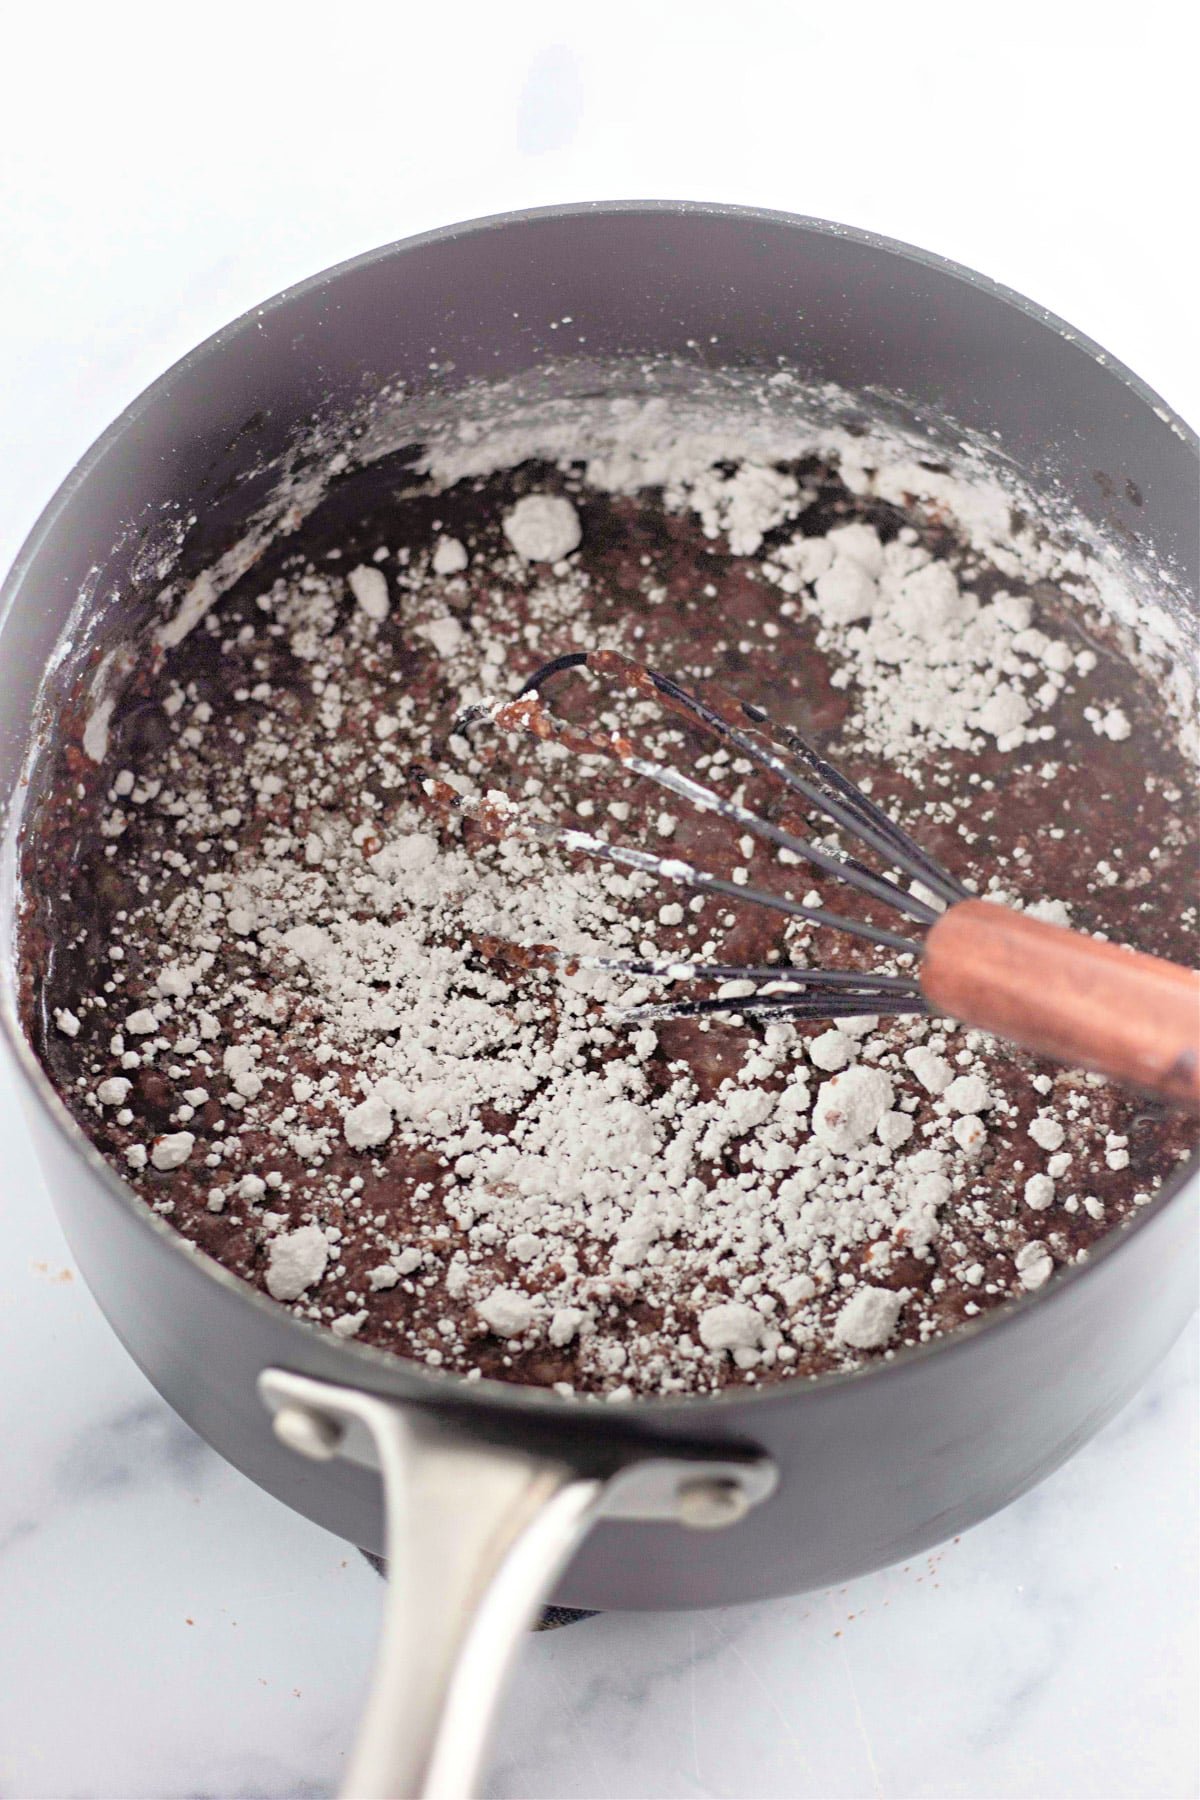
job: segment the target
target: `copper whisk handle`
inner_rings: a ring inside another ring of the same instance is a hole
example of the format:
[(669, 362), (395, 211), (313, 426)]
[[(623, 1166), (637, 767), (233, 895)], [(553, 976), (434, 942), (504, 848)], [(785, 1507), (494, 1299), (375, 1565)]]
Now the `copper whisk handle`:
[(921, 971), (921, 985), (933, 1009), (1066, 1064), (1095, 1070), (1172, 1102), (1200, 1112), (1200, 975), (1172, 963), (1097, 940), (989, 902), (970, 900), (953, 904), (927, 933)]

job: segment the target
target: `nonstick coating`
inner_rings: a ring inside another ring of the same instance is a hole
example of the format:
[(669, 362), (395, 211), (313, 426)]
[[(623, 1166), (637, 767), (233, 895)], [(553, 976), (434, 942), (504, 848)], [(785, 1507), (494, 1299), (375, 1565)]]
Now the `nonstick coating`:
[[(548, 323), (571, 314), (593, 355), (707, 353), (712, 363), (774, 371), (782, 358), (804, 378), (904, 394), (915, 413), (946, 414), (994, 441), (1036, 487), (1056, 490), (1096, 525), (1195, 584), (1196, 441), (1137, 380), (1051, 316), (968, 272), (895, 243), (815, 221), (718, 206), (633, 203), (570, 208), (482, 221), (384, 248), (288, 291), (203, 344), (131, 406), (75, 470), (34, 529), (0, 601), (0, 803), (13, 800), (31, 737), (34, 695), (79, 591), (120, 591), (135, 569), (141, 528), (175, 504), (198, 513), (215, 546), (231, 534), (234, 478), (280, 451), (316, 411), (353, 406), (383, 378), (425, 379), (433, 345), (456, 382), (522, 373), (562, 349)], [(863, 1373), (713, 1398), (600, 1407), (530, 1390), (465, 1384), (307, 1327), (193, 1251), (117, 1180), (66, 1114), (16, 1030), (12, 987), (13, 846), (0, 873), (0, 955), (5, 1033), (56, 1206), (82, 1271), (124, 1344), (170, 1403), (225, 1456), (284, 1501), (370, 1551), (383, 1548), (378, 1479), (344, 1461), (309, 1464), (276, 1443), (254, 1384), (271, 1364), (451, 1411), (480, 1432), (560, 1445), (587, 1467), (600, 1446), (624, 1439), (765, 1449), (782, 1471), (778, 1493), (727, 1533), (701, 1534), (663, 1526), (602, 1525), (582, 1548), (555, 1597), (566, 1604), (607, 1608), (708, 1605), (822, 1586), (911, 1555), (987, 1516), (1059, 1465), (1128, 1399), (1180, 1330), (1194, 1302), (1195, 1176), (1184, 1177), (1081, 1266), (954, 1338)]]

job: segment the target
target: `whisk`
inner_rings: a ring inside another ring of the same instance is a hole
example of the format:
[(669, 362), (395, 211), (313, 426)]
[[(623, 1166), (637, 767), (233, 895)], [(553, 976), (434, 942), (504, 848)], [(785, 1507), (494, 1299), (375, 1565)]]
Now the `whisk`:
[[(869, 1015), (933, 1014), (955, 1018), (1070, 1066), (1089, 1068), (1181, 1106), (1200, 1111), (1200, 974), (1167, 961), (1113, 945), (976, 897), (795, 729), (774, 724), (763, 706), (722, 694), (703, 699), (669, 677), (612, 650), (562, 655), (537, 670), (513, 700), (466, 709), (458, 724), (461, 731), (487, 718), (504, 731), (524, 730), (577, 754), (607, 756), (697, 810), (716, 815), (897, 915), (900, 930), (832, 911), (756, 885), (724, 879), (689, 862), (528, 815), (518, 804), (490, 795), (475, 815), (492, 835), (526, 834), (587, 857), (641, 871), (651, 877), (851, 935), (889, 953), (913, 973), (597, 957), (571, 959), (577, 964), (680, 984), (721, 983), (722, 991), (711, 997), (672, 997), (630, 1012), (638, 1019), (730, 1014), (823, 1020)], [(875, 860), (876, 869), (848, 850), (834, 850), (777, 824), (672, 766), (640, 755), (629, 735), (579, 727), (549, 712), (542, 697), (547, 686), (569, 671), (585, 667), (609, 687), (618, 684), (698, 727), (782, 785), (810, 817), (817, 813)]]

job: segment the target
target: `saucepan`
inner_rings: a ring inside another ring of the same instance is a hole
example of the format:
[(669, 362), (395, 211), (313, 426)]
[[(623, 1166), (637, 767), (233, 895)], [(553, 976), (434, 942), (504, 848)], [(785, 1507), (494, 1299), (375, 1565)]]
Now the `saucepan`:
[(391, 245), (317, 276), (258, 307), (195, 350), (136, 400), (79, 463), (32, 530), (0, 601), (0, 806), (7, 820), (0, 884), (0, 995), (6, 1063), (23, 1097), (52, 1194), (81, 1271), (125, 1346), (171, 1406), (227, 1459), (289, 1505), (390, 1563), (379, 1664), (346, 1788), (352, 1795), (463, 1795), (473, 1790), (491, 1715), (522, 1634), (545, 1599), (596, 1609), (708, 1607), (839, 1583), (967, 1529), (1045, 1477), (1117, 1411), (1176, 1337), (1193, 1304), (1197, 1170), (1189, 1167), (1085, 1261), (948, 1338), (860, 1372), (697, 1398), (606, 1405), (489, 1381), (469, 1383), (304, 1324), (192, 1249), (106, 1166), (59, 1101), (19, 1028), (14, 946), (21, 818), (39, 721), (36, 694), (101, 623), (110, 643), (128, 631), (166, 520), (188, 520), (200, 556), (236, 539), (240, 521), (289, 447), (384, 384), (424, 388), (436, 345), (440, 391), (538, 370), (565, 347), (550, 323), (570, 319), (595, 358), (690, 358), (767, 376), (785, 365), (814, 386), (903, 396), (912, 413), (951, 420), (1085, 520), (1195, 606), (1197, 440), (1139, 380), (1062, 322), (974, 273), (895, 242), (810, 219), (705, 204), (634, 203), (560, 208), (478, 221)]

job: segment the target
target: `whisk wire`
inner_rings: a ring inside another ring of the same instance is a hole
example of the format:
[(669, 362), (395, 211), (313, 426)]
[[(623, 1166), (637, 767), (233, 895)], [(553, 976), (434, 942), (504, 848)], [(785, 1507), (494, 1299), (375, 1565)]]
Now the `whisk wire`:
[(854, 887), (922, 924), (932, 924), (939, 913), (888, 879), (845, 856), (832, 854), (673, 769), (631, 755), (622, 759), (633, 773), (648, 779), (703, 811), (709, 811), (738, 824), (760, 840), (769, 842), (837, 878), (845, 880)]
[(792, 734), (804, 748), (805, 758), (821, 775), (821, 782), (813, 782), (790, 767), (783, 758), (728, 721), (714, 707), (654, 670), (646, 671), (656, 689), (820, 811), (841, 827), (859, 837), (885, 861), (939, 891), (948, 888), (955, 899), (952, 880), (858, 789), (837, 774), (799, 734)]
[(631, 846), (614, 844), (589, 832), (532, 820), (527, 828), (543, 839), (598, 860), (613, 862), (676, 883), (742, 903), (749, 902), (791, 917), (801, 918), (814, 925), (840, 931), (902, 954), (920, 955), (920, 943), (888, 929), (796, 901), (789, 896), (772, 893), (752, 885), (736, 883), (700, 869), (683, 860), (668, 858)]
[[(762, 706), (741, 700), (726, 703), (741, 710), (750, 730), (739, 726), (721, 709), (670, 678), (615, 651), (569, 652), (538, 668), (510, 702), (469, 708), (459, 723), (486, 716), (504, 725), (517, 724), (583, 755), (612, 755), (634, 774), (704, 812), (715, 814), (922, 926), (933, 926), (944, 907), (969, 896), (969, 892), (796, 729), (777, 725)], [(796, 834), (678, 769), (638, 754), (628, 738), (617, 733), (582, 730), (550, 716), (540, 704), (541, 688), (555, 676), (583, 666), (609, 681), (617, 678), (701, 726), (867, 848), (887, 866), (919, 884), (940, 904), (934, 905), (840, 848), (835, 852)], [(630, 1009), (630, 1018), (665, 1018), (726, 1013), (815, 1019), (929, 1011), (917, 979), (887, 972), (798, 969), (790, 964), (747, 966), (599, 957), (566, 959), (576, 966), (675, 980), (737, 981), (754, 984), (750, 994), (658, 1002)], [(519, 818), (511, 806), (492, 822), (502, 832), (520, 831), (572, 851), (736, 902), (755, 905), (872, 943), (899, 956), (920, 958), (922, 943), (896, 931), (712, 873), (682, 859), (611, 841), (588, 831), (538, 819)]]
[(884, 1013), (891, 1015), (925, 1015), (929, 1009), (921, 996), (896, 996), (876, 1003), (872, 995), (798, 997), (756, 994), (743, 997), (719, 997), (679, 1002), (666, 1001), (628, 1008), (624, 1016), (631, 1020), (692, 1018), (718, 1014), (753, 1016), (775, 1014), (807, 1020), (828, 1020), (862, 1017)]
[(736, 965), (695, 962), (684, 959), (669, 960), (595, 956), (574, 956), (566, 959), (573, 967), (669, 979), (735, 980), (750, 979), (792, 989), (816, 988), (823, 991), (838, 988), (919, 995), (921, 986), (914, 978), (883, 972), (817, 969), (811, 970), (788, 964)]
[(940, 864), (858, 787), (829, 762), (805, 736), (794, 728), (776, 725), (762, 706), (741, 700), (742, 710), (752, 722), (766, 726), (812, 769), (818, 779), (836, 792), (850, 808), (884, 838), (892, 843), (924, 871), (918, 877), (949, 904), (970, 896), (970, 890)]

